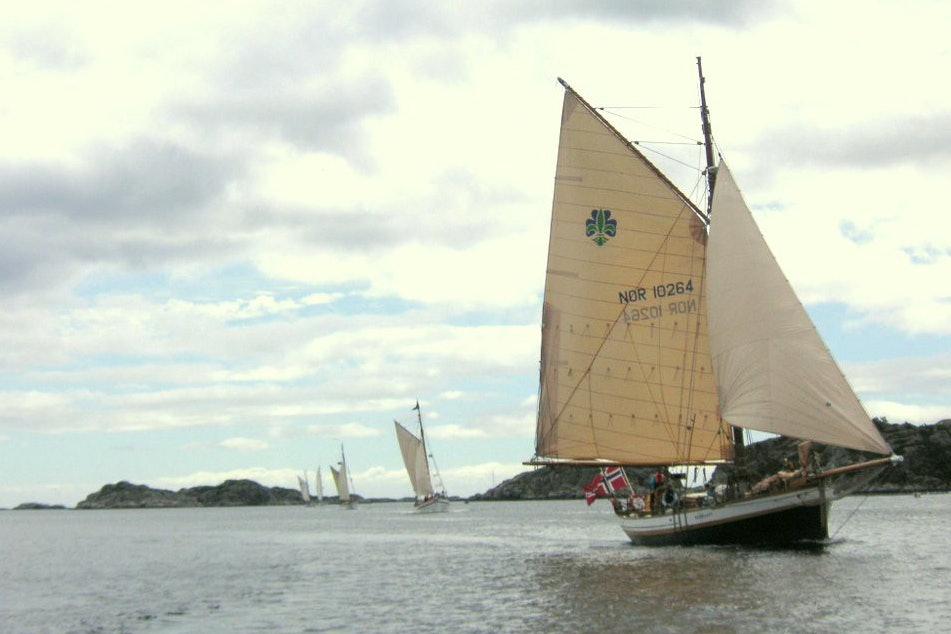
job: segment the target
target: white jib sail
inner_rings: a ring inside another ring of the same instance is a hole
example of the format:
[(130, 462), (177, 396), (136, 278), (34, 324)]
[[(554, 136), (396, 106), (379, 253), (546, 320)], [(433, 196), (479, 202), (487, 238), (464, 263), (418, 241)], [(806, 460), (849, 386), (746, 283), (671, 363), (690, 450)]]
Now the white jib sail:
[(732, 425), (881, 454), (891, 454), (891, 449), (875, 427), (831, 355), (777, 263), (756, 224), (727, 166), (721, 161), (714, 190), (707, 254), (708, 328), (722, 419)]

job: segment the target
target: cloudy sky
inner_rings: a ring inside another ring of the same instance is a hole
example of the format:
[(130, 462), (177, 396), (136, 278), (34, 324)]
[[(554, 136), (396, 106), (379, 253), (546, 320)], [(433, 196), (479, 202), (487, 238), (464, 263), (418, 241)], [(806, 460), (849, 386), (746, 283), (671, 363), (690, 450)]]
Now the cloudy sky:
[[(870, 414), (926, 425), (951, 416), (951, 237), (947, 198), (951, 160), (951, 90), (947, 86), (951, 5), (945, 2), (652, 2), (393, 2), (18, 3), (5, 6), (0, 29), (0, 373), (0, 507), (31, 501), (72, 505), (107, 483), (124, 480), (173, 489), (246, 476), (268, 485), (296, 486), (295, 475), (334, 463), (345, 445), (358, 494), (409, 495), (391, 420), (411, 424), (418, 398), (449, 493), (468, 496), (520, 471), (533, 451), (541, 297), (563, 77), (630, 137), (648, 142), (698, 137), (696, 56), (702, 54), (715, 137), (772, 247)], [(648, 144), (653, 156), (697, 165), (696, 146)], [(675, 177), (689, 191), (697, 174), (682, 168)]]

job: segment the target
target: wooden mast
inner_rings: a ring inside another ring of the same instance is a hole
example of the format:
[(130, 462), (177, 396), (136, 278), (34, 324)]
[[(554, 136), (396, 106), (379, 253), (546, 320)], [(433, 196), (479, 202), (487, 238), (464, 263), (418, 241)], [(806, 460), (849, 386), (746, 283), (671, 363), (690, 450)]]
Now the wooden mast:
[(428, 456), (421, 417), (421, 408), (417, 399), (415, 410), (417, 411), (420, 440), (424, 455), (428, 462)]
[[(706, 212), (708, 220), (712, 218), (712, 203), (717, 171), (712, 139), (712, 129), (705, 94), (705, 79), (703, 75), (701, 57), (697, 56), (697, 61), (700, 93), (702, 130), (705, 148), (706, 164), (706, 172), (708, 191)], [(745, 446), (742, 428), (733, 426), (733, 432), (734, 462), (741, 467), (745, 459)]]
[(715, 162), (712, 139), (712, 128), (709, 117), (709, 112), (706, 101), (704, 88), (705, 80), (702, 70), (701, 58), (698, 55), (697, 60), (699, 79), (701, 110), (702, 131), (704, 140), (706, 159), (706, 172), (708, 188), (707, 208), (706, 211), (709, 219), (711, 209), (713, 192), (714, 188), (717, 168)]

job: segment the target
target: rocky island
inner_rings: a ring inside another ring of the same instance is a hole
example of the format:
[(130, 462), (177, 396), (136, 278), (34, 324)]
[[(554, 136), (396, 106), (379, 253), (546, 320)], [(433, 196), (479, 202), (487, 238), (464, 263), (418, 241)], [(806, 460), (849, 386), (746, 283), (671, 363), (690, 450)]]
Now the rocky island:
[[(200, 486), (173, 491), (153, 488), (124, 481), (106, 485), (77, 504), (75, 509), (185, 508), (198, 507), (270, 506), (301, 505), (303, 501), (298, 490), (279, 487), (267, 487), (250, 480), (229, 480), (215, 486)], [(951, 418), (932, 425), (891, 424), (883, 419), (873, 419), (888, 443), (905, 461), (887, 470), (871, 484), (871, 493), (915, 493), (951, 491)], [(582, 486), (590, 481), (597, 469), (593, 467), (547, 466), (527, 470), (482, 493), (454, 500), (469, 501), (571, 499), (583, 497)], [(754, 477), (767, 475), (779, 470), (786, 458), (796, 453), (796, 439), (774, 438), (747, 446), (748, 472)], [(827, 468), (855, 460), (861, 454), (840, 448), (815, 445), (823, 465)], [(628, 478), (637, 485), (646, 486), (653, 468), (626, 468)], [(707, 475), (716, 482), (727, 481), (729, 468), (707, 466)], [(62, 505), (50, 505), (31, 502), (18, 505), (15, 510), (63, 509)], [(361, 500), (365, 502), (395, 501), (390, 499)], [(332, 504), (336, 498), (326, 498)]]
[(76, 505), (77, 509), (163, 508), (257, 506), (289, 505), (302, 503), (299, 490), (276, 487), (270, 488), (250, 480), (228, 480), (216, 486), (202, 486), (182, 489), (175, 491), (156, 489), (123, 481), (103, 486), (99, 491), (91, 494)]

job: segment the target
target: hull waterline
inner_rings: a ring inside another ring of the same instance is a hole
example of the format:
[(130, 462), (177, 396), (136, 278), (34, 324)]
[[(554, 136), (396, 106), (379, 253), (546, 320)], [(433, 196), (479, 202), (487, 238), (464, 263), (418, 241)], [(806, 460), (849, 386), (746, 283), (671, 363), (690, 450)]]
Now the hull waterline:
[(450, 502), (447, 498), (440, 497), (417, 503), (414, 507), (414, 511), (417, 513), (425, 514), (449, 512)]
[(621, 518), (621, 527), (633, 543), (646, 546), (724, 544), (792, 544), (798, 542), (828, 539), (828, 511), (832, 503), (819, 488), (741, 501), (701, 509), (634, 518)]

